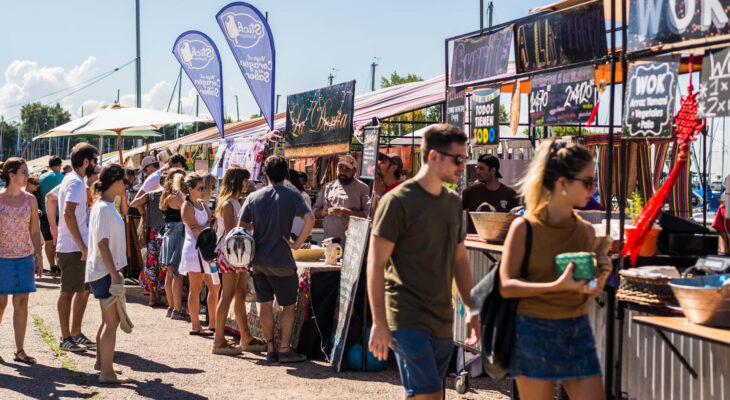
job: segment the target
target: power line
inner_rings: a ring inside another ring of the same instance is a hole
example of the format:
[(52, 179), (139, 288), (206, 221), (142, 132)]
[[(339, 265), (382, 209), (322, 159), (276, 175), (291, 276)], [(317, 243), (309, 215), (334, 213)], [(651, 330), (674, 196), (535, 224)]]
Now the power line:
[[(69, 94), (59, 98), (58, 100), (62, 99), (84, 88), (88, 87), (87, 83), (92, 82), (91, 84), (95, 83), (109, 76), (134, 62), (134, 59), (118, 67), (95, 76), (79, 83), (32, 99), (6, 106), (2, 111), (3, 112), (13, 108), (35, 102), (44, 98), (49, 97), (72, 89), (79, 88)], [(49, 103), (55, 102), (53, 100)]]

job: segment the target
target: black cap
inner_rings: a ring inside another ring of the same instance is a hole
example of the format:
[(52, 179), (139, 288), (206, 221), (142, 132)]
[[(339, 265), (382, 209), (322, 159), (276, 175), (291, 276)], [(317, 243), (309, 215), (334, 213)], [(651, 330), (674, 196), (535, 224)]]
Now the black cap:
[(496, 176), (499, 180), (503, 177), (502, 176), (499, 172), (500, 166), (499, 159), (496, 157), (492, 155), (482, 154), (484, 155), (479, 156), (477, 162), (482, 163), (491, 168), (495, 168), (497, 169)]

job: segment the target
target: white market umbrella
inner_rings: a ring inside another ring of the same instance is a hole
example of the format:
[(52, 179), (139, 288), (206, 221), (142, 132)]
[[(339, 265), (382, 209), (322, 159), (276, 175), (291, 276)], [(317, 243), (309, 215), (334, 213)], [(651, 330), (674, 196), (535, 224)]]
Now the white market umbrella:
[(120, 163), (124, 162), (121, 137), (141, 137), (150, 136), (149, 132), (171, 124), (201, 122), (209, 121), (207, 119), (167, 112), (133, 107), (124, 107), (115, 102), (104, 109), (54, 128), (43, 134), (33, 138), (33, 140), (52, 137), (86, 135), (106, 136), (110, 134), (115, 134), (118, 140)]

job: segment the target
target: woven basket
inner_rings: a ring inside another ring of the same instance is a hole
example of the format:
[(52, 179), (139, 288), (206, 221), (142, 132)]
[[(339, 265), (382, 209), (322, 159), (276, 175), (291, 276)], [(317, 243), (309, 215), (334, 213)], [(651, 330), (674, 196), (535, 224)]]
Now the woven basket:
[(639, 277), (626, 274), (624, 270), (619, 272), (620, 280), (619, 287), (616, 296), (617, 300), (635, 303), (648, 306), (655, 306), (676, 305), (677, 301), (671, 288), (668, 284), (671, 278), (667, 277)]

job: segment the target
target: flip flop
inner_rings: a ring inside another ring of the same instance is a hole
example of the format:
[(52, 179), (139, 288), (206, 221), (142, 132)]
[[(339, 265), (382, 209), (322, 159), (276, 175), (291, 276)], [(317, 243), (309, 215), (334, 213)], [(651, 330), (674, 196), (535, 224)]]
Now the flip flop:
[(245, 344), (241, 345), (242, 350), (248, 352), (262, 352), (267, 350), (267, 344), (264, 342), (256, 338), (253, 338), (253, 340)]
[[(30, 365), (33, 365), (37, 363), (37, 360), (33, 357), (27, 355), (23, 349), (22, 349), (15, 353), (14, 354), (14, 361), (16, 361)], [(23, 355), (21, 358), (21, 354)]]
[(234, 355), (241, 354), (242, 350), (240, 346), (236, 346), (236, 343), (229, 339), (225, 342), (223, 347), (214, 346), (211, 353), (218, 355)]
[(213, 336), (214, 334), (214, 332), (207, 329), (201, 329), (199, 330), (194, 330), (189, 332), (189, 335), (206, 337)]

